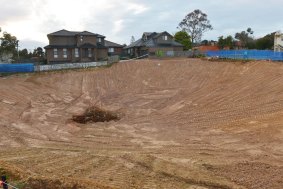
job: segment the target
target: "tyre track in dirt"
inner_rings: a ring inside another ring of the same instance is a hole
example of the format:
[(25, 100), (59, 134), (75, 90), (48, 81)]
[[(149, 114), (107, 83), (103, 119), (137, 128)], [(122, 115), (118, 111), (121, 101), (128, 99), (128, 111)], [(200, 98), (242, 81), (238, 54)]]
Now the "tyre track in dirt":
[[(52, 180), (60, 178), (66, 184), (79, 181), (86, 184), (83, 188), (92, 188), (96, 183), (115, 188), (197, 188), (201, 189), (220, 188), (262, 188), (266, 185), (272, 188), (282, 188), (281, 178), (283, 162), (282, 158), (283, 154), (282, 141), (283, 135), (282, 120), (283, 108), (283, 68), (281, 64), (263, 61), (246, 63), (212, 62), (196, 59), (177, 59), (173, 60), (142, 60), (113, 65), (109, 68), (13, 76), (0, 80), (0, 129), (8, 134), (0, 137), (0, 160), (13, 167), (18, 167), (29, 172), (31, 178), (45, 177)], [(81, 113), (88, 107), (94, 105), (108, 110), (123, 112), (123, 117), (119, 122), (80, 124), (72, 122), (72, 116)], [(269, 166), (272, 170), (265, 173), (259, 185), (256, 175)], [(267, 183), (272, 177), (272, 184)], [(242, 179), (245, 175), (248, 179)]]

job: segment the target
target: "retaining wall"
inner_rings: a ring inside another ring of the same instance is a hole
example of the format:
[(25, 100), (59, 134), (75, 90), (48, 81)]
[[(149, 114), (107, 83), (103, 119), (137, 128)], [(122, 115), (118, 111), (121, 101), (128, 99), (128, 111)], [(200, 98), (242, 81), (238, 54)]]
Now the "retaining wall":
[(103, 61), (105, 62), (98, 62), (80, 63), (68, 63), (60, 64), (46, 65), (42, 65), (34, 66), (34, 70), (37, 72), (48, 71), (57, 70), (70, 69), (81, 68), (85, 68), (94, 67), (103, 66), (107, 65), (107, 61)]

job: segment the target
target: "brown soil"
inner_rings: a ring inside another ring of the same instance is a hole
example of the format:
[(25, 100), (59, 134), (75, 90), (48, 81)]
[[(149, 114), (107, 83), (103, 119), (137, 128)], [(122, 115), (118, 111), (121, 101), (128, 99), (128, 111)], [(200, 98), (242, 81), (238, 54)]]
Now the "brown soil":
[[(118, 188), (125, 189), (136, 188), (197, 189), (240, 188), (263, 189), (283, 189), (283, 64), (263, 61), (245, 63), (213, 62), (197, 59), (176, 59), (174, 60), (142, 60), (120, 63), (108, 68), (50, 73), (17, 75), (0, 78), (0, 173), (9, 175), (10, 183), (25, 188)], [(73, 115), (86, 115), (90, 107), (97, 107), (110, 112), (123, 113), (120, 120), (105, 122), (95, 122), (92, 118), (86, 125), (72, 121)]]

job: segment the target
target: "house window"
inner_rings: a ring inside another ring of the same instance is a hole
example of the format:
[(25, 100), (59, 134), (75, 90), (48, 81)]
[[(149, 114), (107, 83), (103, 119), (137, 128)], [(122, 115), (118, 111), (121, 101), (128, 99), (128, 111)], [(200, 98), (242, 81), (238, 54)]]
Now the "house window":
[(98, 42), (101, 43), (102, 42), (101, 38), (98, 38)]
[(109, 53), (113, 53), (114, 52), (114, 48), (109, 48), (108, 51)]
[(76, 58), (79, 57), (79, 49), (77, 48), (75, 48), (75, 56)]
[(53, 50), (54, 58), (58, 58), (58, 49), (56, 48), (54, 49)]
[(164, 37), (163, 35), (163, 40), (168, 40), (168, 36), (166, 34)]
[(131, 54), (131, 49), (128, 49), (128, 54)]
[(145, 40), (143, 41), (147, 41), (147, 36), (145, 34), (143, 39)]
[(91, 48), (88, 48), (88, 56), (89, 58), (92, 57), (92, 53)]
[(65, 47), (63, 50), (63, 58), (67, 58), (67, 49)]

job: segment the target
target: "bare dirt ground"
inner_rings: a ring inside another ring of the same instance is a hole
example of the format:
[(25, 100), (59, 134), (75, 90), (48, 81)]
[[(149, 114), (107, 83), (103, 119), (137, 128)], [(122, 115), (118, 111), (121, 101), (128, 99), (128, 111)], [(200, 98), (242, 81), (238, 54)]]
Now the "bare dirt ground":
[[(22, 188), (114, 188), (127, 189), (134, 188), (163, 189), (234, 189), (238, 188), (255, 189), (283, 189), (283, 64), (262, 61), (245, 63), (211, 62), (198, 59), (176, 59), (174, 60), (143, 60), (116, 64), (109, 68), (63, 72), (19, 75), (0, 78), (0, 172), (10, 174), (9, 182), (14, 183), (13, 179), (26, 183)], [(81, 114), (89, 107), (94, 105), (110, 111), (117, 111), (123, 114), (122, 120), (102, 123), (79, 124), (71, 120), (73, 115)]]

